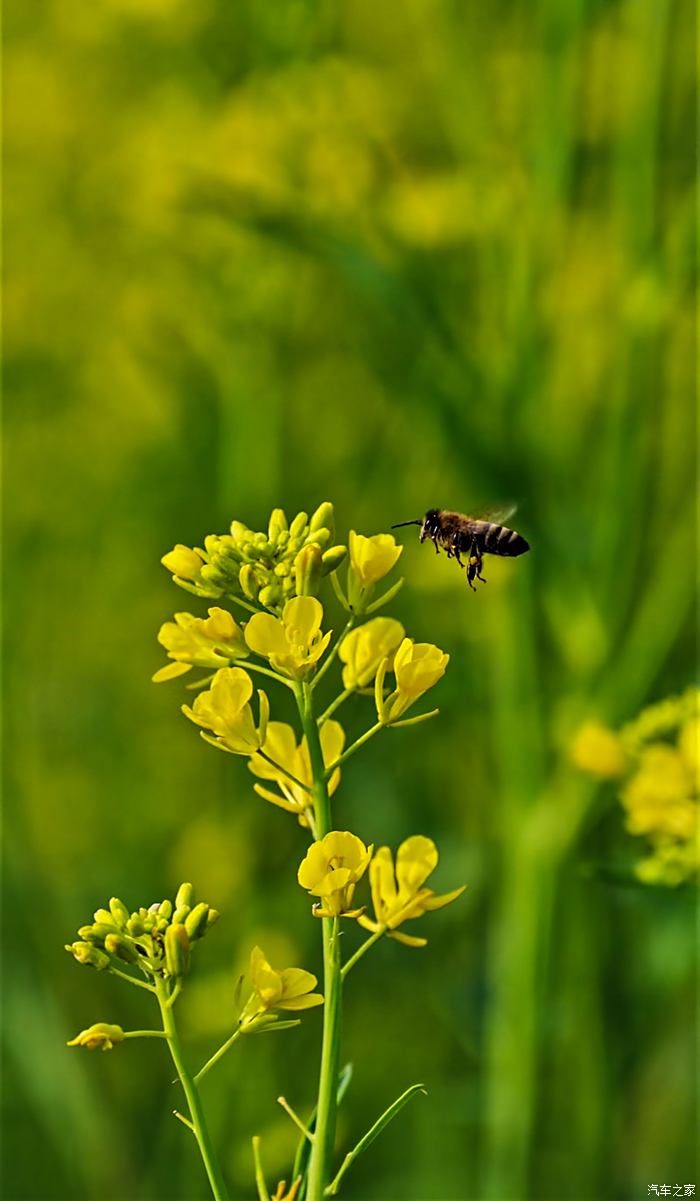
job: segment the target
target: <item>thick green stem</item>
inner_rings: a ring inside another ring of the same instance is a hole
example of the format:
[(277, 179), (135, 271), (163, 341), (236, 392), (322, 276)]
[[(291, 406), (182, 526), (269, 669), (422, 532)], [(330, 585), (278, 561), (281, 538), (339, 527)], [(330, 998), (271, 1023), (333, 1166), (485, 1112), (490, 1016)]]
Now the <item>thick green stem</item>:
[(156, 990), (161, 1012), (164, 1032), (167, 1037), (172, 1058), (187, 1101), (193, 1130), (196, 1138), (215, 1201), (229, 1201), (229, 1196), (210, 1139), (198, 1090), (185, 1062), (172, 1007), (168, 1005), (169, 997), (168, 988), (164, 981), (156, 978)]
[[(311, 1150), (306, 1201), (323, 1201), (325, 1190), (331, 1179), (333, 1150), (335, 1139), (338, 1082), (340, 1054), (342, 1005), (341, 962), (337, 919), (322, 918), (324, 973), (324, 1019), (314, 1142)], [(309, 750), (313, 781), (312, 790), (317, 838), (322, 839), (332, 828), (329, 795), (317, 721), (314, 715), (311, 688), (297, 684), (295, 691), (300, 715)]]

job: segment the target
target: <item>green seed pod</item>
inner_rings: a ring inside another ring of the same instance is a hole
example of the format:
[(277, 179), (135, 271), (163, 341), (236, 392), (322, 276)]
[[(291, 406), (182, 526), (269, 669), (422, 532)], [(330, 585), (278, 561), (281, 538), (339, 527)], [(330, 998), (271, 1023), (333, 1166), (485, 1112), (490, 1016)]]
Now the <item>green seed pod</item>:
[(189, 966), (189, 955), (190, 941), (185, 927), (180, 924), (168, 926), (165, 935), (165, 965), (167, 974), (172, 977), (179, 978), (187, 973)]
[(322, 502), (312, 515), (309, 522), (309, 530), (312, 534), (325, 528), (329, 531), (329, 538), (332, 538), (334, 530), (334, 510), (332, 502)]
[(308, 523), (308, 514), (302, 511), (303, 512), (298, 513), (291, 523), (289, 529), (291, 539), (298, 538), (305, 534)]
[(72, 944), (66, 945), (65, 949), (70, 952), (79, 963), (96, 968), (96, 970), (103, 970), (109, 967), (110, 962), (109, 955), (86, 942), (77, 941)]
[(105, 951), (114, 956), (128, 963), (136, 963), (139, 957), (130, 941), (120, 934), (111, 934), (106, 937), (105, 942)]
[(175, 899), (174, 904), (176, 910), (184, 906), (192, 906), (194, 897), (194, 889), (192, 884), (188, 882), (183, 882), (178, 889)]
[(297, 595), (317, 597), (320, 589), (322, 573), (322, 557), (318, 546), (312, 544), (306, 546), (300, 551), (295, 560), (295, 578)]
[(344, 560), (347, 554), (347, 547), (341, 545), (337, 545), (324, 552), (322, 558), (322, 574), (325, 576), (336, 570)]
[(184, 925), (191, 942), (202, 936), (206, 928), (209, 906), (203, 902), (199, 902), (191, 911), (185, 920)]

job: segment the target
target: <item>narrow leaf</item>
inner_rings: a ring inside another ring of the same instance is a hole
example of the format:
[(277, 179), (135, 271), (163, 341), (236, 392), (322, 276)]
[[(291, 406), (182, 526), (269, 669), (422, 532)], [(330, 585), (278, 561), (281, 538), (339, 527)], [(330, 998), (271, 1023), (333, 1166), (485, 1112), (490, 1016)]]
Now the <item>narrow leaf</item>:
[(410, 1087), (389, 1106), (355, 1147), (352, 1151), (347, 1154), (336, 1177), (326, 1190), (326, 1195), (333, 1196), (337, 1194), (343, 1177), (345, 1173), (357, 1157), (362, 1153), (397, 1114), (410, 1099), (419, 1092), (426, 1094), (426, 1090), (422, 1084), (417, 1084)]

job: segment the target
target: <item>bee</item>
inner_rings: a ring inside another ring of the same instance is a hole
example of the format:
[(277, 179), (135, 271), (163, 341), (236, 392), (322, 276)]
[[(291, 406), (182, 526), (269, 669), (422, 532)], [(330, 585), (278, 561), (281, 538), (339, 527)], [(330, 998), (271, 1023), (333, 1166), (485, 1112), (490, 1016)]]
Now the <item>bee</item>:
[(476, 592), (474, 580), (487, 582), (481, 573), (484, 554), (514, 557), (526, 552), (531, 548), (523, 536), (503, 524), (515, 511), (515, 505), (488, 513), (482, 518), (465, 515), (455, 511), (432, 509), (427, 512), (424, 518), (392, 525), (392, 529), (410, 525), (421, 526), (420, 543), (430, 538), (438, 555), (441, 545), (449, 558), (454, 557), (461, 568), (465, 566), (461, 556), (467, 556), (466, 577), (469, 588)]

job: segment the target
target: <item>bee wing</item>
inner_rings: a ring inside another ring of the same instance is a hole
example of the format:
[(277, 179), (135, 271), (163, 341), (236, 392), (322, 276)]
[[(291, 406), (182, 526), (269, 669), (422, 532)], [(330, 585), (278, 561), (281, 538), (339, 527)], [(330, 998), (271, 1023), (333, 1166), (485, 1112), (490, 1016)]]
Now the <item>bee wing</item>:
[(471, 512), (470, 517), (475, 520), (481, 520), (489, 522), (496, 525), (504, 525), (514, 514), (517, 510), (517, 503), (513, 502), (509, 502), (494, 506), (487, 506)]

